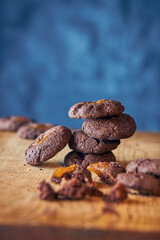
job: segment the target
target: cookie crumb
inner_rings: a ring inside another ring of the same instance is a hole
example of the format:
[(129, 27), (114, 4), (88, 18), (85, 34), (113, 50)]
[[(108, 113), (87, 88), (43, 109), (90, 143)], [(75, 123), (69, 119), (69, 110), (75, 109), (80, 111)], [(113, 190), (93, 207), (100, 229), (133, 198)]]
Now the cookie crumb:
[(128, 194), (126, 188), (123, 184), (119, 183), (116, 183), (116, 185), (112, 187), (110, 193), (106, 194), (104, 194), (103, 199), (104, 201), (111, 202), (117, 202), (117, 203), (122, 201), (126, 199), (128, 196)]
[(61, 184), (60, 183), (63, 177), (66, 180), (71, 180), (69, 179), (75, 178), (82, 182), (86, 183), (89, 182), (91, 183), (92, 181), (92, 179), (90, 171), (83, 166), (77, 165), (71, 165), (67, 167), (60, 167), (55, 169), (52, 176), (51, 181), (57, 184)]
[(68, 180), (64, 186), (57, 192), (60, 197), (62, 196), (63, 197), (66, 199), (74, 200), (78, 200), (83, 199), (87, 196), (102, 196), (102, 192), (97, 189), (92, 183), (85, 183), (76, 178), (71, 178), (73, 179)]
[(55, 199), (56, 199), (56, 194), (50, 185), (50, 183), (49, 185), (46, 181), (42, 180), (44, 181), (40, 182), (39, 188), (40, 192), (40, 199), (45, 200), (51, 201)]
[(102, 209), (102, 213), (106, 214), (104, 213), (112, 214), (117, 215), (115, 216), (119, 217), (119, 213), (113, 208), (111, 204), (106, 203), (106, 204)]

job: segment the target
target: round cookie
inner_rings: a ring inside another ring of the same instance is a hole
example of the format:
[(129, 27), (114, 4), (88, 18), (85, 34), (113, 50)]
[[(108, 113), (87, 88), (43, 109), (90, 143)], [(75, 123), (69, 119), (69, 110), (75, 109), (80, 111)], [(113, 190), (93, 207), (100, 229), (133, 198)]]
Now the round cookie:
[(45, 132), (39, 135), (28, 148), (25, 153), (25, 156), (28, 164), (33, 165), (38, 165), (43, 162), (46, 161), (54, 156), (60, 151), (64, 148), (69, 141), (71, 136), (71, 131), (67, 127), (61, 126), (58, 126), (51, 128)]
[(30, 122), (33, 122), (33, 120), (26, 117), (20, 116), (12, 116), (8, 117), (0, 118), (0, 131), (16, 131), (23, 125)]
[(45, 123), (42, 124), (38, 123), (29, 123), (27, 124), (26, 124), (20, 127), (17, 132), (18, 136), (25, 139), (33, 139), (37, 138), (40, 134), (53, 127), (55, 126), (53, 124)]
[(126, 170), (130, 173), (131, 172), (141, 173), (145, 174), (149, 174), (154, 175), (160, 177), (160, 159), (152, 159), (146, 158), (148, 159), (139, 159), (131, 161), (127, 166)]
[(101, 118), (116, 115), (120, 115), (124, 110), (125, 109), (124, 106), (122, 106), (120, 102), (113, 100), (110, 99), (108, 100), (103, 99), (103, 100), (87, 102), (83, 102), (79, 103), (76, 104), (71, 107), (68, 114), (70, 118), (80, 119), (99, 118)]
[(136, 130), (136, 124), (133, 118), (127, 114), (121, 114), (121, 115), (108, 118), (100, 119), (88, 119), (84, 122), (82, 126), (82, 130), (89, 136), (93, 138), (103, 139), (108, 140), (117, 140), (125, 138), (128, 138), (132, 136)]
[(85, 153), (96, 154), (100, 154), (108, 152), (116, 148), (120, 143), (120, 141), (119, 140), (115, 141), (99, 140), (99, 139), (92, 138), (86, 135), (82, 130), (74, 131), (69, 142), (69, 147), (75, 151)]
[(128, 173), (119, 173), (117, 177), (117, 181), (124, 184), (124, 185), (128, 187), (136, 190), (143, 194), (149, 194), (156, 195), (160, 195), (160, 178), (157, 178), (151, 175), (144, 174)]
[(111, 152), (106, 152), (108, 153), (101, 154), (95, 155), (97, 154), (85, 154), (84, 159), (82, 163), (82, 165), (86, 166), (86, 167), (91, 164), (101, 162), (115, 162), (116, 160), (116, 159), (113, 153)]
[(86, 167), (91, 164), (101, 162), (114, 162), (117, 160), (112, 152), (110, 152), (103, 154), (95, 155), (97, 154), (85, 154), (73, 151), (71, 151), (65, 156), (64, 160), (64, 164), (65, 166), (69, 166), (75, 164), (81, 164)]
[(75, 164), (79, 165), (80, 164), (81, 164), (83, 160), (83, 156), (84, 157), (82, 153), (74, 152), (76, 151), (72, 151), (70, 152), (65, 156), (64, 160), (64, 164), (65, 166), (69, 166)]

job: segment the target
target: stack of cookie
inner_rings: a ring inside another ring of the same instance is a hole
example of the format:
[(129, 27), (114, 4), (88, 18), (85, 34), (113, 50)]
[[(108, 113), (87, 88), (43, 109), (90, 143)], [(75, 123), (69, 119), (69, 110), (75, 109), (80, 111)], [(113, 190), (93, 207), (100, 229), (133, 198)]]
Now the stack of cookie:
[(82, 130), (77, 130), (73, 132), (69, 143), (69, 147), (74, 151), (68, 153), (65, 158), (64, 161), (65, 166), (68, 166), (72, 164), (81, 164), (87, 166), (92, 163), (103, 162), (112, 162), (116, 161), (114, 154), (111, 151), (117, 148), (120, 143), (120, 139), (127, 138), (132, 136), (136, 130), (136, 126), (135, 122), (133, 118), (127, 114), (124, 114), (123, 112), (125, 108), (120, 104), (122, 103), (112, 100), (98, 100), (100, 101), (86, 102), (78, 103), (71, 107), (69, 111), (69, 117), (77, 119), (87, 119), (82, 126)]

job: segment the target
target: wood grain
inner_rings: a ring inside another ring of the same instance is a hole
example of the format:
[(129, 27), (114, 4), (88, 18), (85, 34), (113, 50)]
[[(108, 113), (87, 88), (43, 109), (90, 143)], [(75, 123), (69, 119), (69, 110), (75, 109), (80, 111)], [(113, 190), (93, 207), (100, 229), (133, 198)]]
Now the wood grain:
[[(24, 155), (25, 150), (32, 141), (20, 139), (15, 133), (4, 132), (0, 132), (0, 226), (34, 227), (38, 226), (71, 229), (82, 229), (86, 231), (92, 230), (112, 232), (118, 231), (122, 232), (147, 233), (152, 233), (160, 234), (160, 197), (129, 195), (129, 198), (121, 204), (111, 204), (107, 206), (109, 210), (104, 213), (103, 209), (105, 205), (101, 199), (95, 197), (90, 200), (74, 201), (57, 201), (51, 202), (41, 201), (38, 196), (39, 194), (37, 187), (40, 181), (44, 179), (50, 181), (53, 168), (59, 165), (59, 162), (63, 163), (64, 155), (70, 151), (68, 146), (53, 158), (46, 162), (42, 166), (34, 167), (30, 166), (26, 163)], [(122, 140), (120, 145), (114, 152), (117, 159), (125, 165), (129, 161), (138, 158), (146, 157), (155, 158), (160, 158), (160, 133), (146, 133), (138, 132), (131, 138), (126, 140)]]

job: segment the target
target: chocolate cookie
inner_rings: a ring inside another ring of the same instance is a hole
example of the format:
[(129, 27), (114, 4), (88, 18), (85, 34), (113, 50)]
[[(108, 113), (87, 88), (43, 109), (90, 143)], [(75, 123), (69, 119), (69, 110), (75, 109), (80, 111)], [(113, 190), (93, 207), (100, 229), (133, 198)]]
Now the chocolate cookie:
[(55, 126), (53, 124), (45, 123), (42, 124), (38, 123), (29, 123), (27, 124), (26, 124), (20, 127), (17, 132), (18, 136), (25, 139), (34, 139), (36, 138), (42, 133)]
[(86, 167), (91, 164), (101, 162), (115, 162), (116, 160), (116, 159), (113, 153), (111, 152), (107, 152), (109, 153), (99, 154), (100, 155), (92, 154), (86, 154), (84, 157), (84, 161), (83, 159), (82, 165), (86, 166)]
[(126, 170), (127, 168), (127, 172), (131, 173), (132, 172), (138, 173), (149, 174), (154, 175), (160, 177), (160, 159), (152, 159), (146, 158), (148, 159), (139, 159), (132, 161), (128, 164)]
[(83, 160), (83, 156), (84, 157), (82, 153), (74, 152), (76, 151), (72, 151), (70, 152), (65, 156), (64, 160), (64, 164), (65, 166), (69, 166), (75, 164), (79, 165), (80, 164), (81, 164)]
[(33, 120), (26, 117), (20, 116), (12, 116), (8, 117), (0, 118), (0, 130), (3, 131), (16, 131), (23, 125), (30, 122), (33, 122)]
[(143, 194), (160, 195), (160, 178), (157, 178), (151, 175), (144, 174), (128, 173), (119, 173), (117, 177), (117, 181), (124, 184), (124, 185), (128, 187), (136, 190)]
[(69, 147), (75, 151), (84, 153), (99, 154), (105, 153), (110, 151), (116, 148), (120, 143), (120, 141), (119, 140), (111, 141), (105, 140), (101, 140), (94, 138), (92, 138), (86, 135), (82, 130), (74, 131), (69, 142)]
[(118, 174), (126, 172), (125, 171), (125, 169), (120, 163), (116, 162), (110, 162), (108, 166), (104, 169), (101, 172), (99, 176), (102, 182), (103, 182), (110, 185), (114, 185), (116, 182), (116, 178)]
[(25, 156), (28, 164), (33, 165), (38, 165), (43, 162), (46, 161), (54, 156), (60, 151), (64, 148), (69, 141), (71, 136), (71, 131), (67, 127), (61, 126), (58, 126), (51, 128), (37, 137), (33, 142), (28, 148), (25, 153)]
[(72, 151), (65, 156), (64, 160), (64, 164), (65, 166), (69, 166), (73, 164), (81, 164), (86, 167), (90, 164), (100, 162), (112, 162), (116, 161), (114, 154), (111, 152), (106, 153), (97, 155), (95, 154), (83, 154), (78, 152)]
[(97, 118), (101, 118), (115, 115), (119, 115), (123, 112), (125, 108), (121, 104), (121, 103), (114, 100), (107, 100), (103, 99), (103, 100), (87, 102), (84, 102), (78, 103), (72, 106), (69, 111), (69, 117), (71, 118), (80, 119)]
[(136, 124), (133, 118), (127, 114), (120, 114), (122, 115), (101, 119), (88, 119), (84, 122), (82, 126), (82, 130), (89, 136), (93, 138), (103, 139), (108, 140), (117, 140), (125, 138), (128, 138), (132, 136), (136, 130)]

